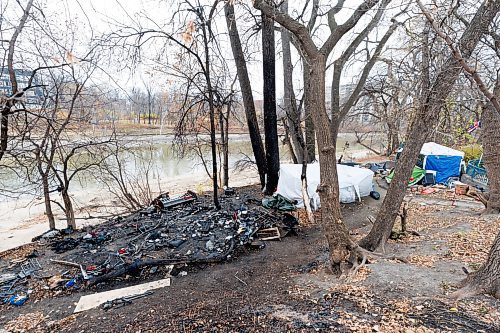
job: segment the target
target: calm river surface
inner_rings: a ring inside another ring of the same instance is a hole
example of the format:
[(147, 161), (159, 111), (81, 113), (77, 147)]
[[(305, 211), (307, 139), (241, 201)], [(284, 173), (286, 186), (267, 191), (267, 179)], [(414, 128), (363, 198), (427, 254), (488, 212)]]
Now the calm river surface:
[[(142, 136), (134, 137), (130, 136), (123, 138), (126, 145), (132, 147), (136, 157), (129, 155), (122, 155), (122, 161), (129, 176), (133, 178), (143, 176), (145, 168), (145, 160), (151, 163), (149, 176), (153, 182), (157, 180), (172, 179), (182, 176), (206, 174), (201, 158), (195, 152), (189, 152), (182, 157), (175, 153), (173, 147), (173, 136)], [(15, 200), (15, 197), (26, 197), (26, 194), (19, 196), (11, 192), (28, 192), (28, 195), (40, 195), (40, 186), (31, 185), (21, 177), (11, 170), (7, 170), (0, 170), (0, 201), (6, 201)], [(244, 159), (248, 156), (253, 157), (252, 148), (248, 135), (230, 135), (229, 144), (229, 165), (232, 170), (237, 161)], [(90, 172), (82, 173), (80, 177), (72, 183), (70, 191), (102, 189), (102, 185), (97, 181), (96, 170)], [(346, 142), (349, 141), (349, 152), (359, 151), (362, 147), (356, 145), (353, 137), (348, 134), (341, 134), (337, 147), (340, 153), (344, 147)], [(280, 143), (280, 158), (284, 163), (292, 161), (287, 146)], [(211, 156), (208, 145), (204, 151), (204, 159), (210, 162)]]

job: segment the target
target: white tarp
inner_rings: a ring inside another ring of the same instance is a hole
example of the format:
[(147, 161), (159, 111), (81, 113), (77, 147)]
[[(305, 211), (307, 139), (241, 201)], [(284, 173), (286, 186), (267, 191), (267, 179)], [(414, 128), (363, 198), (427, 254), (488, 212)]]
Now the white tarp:
[[(340, 202), (345, 203), (351, 203), (362, 197), (369, 195), (372, 190), (373, 172), (369, 169), (353, 167), (337, 164), (337, 168), (340, 191)], [(297, 207), (303, 207), (303, 203), (301, 185), (301, 179), (302, 165), (298, 164), (280, 164), (280, 175), (278, 184), (277, 193), (292, 201), (297, 201)], [(317, 187), (320, 182), (320, 167), (318, 162), (307, 166), (308, 193), (311, 199), (313, 208), (319, 208), (319, 196), (316, 191)]]
[(459, 156), (463, 158), (464, 156), (464, 152), (460, 151), (441, 145), (434, 142), (426, 142), (422, 147), (420, 154), (427, 156), (431, 155), (438, 156)]

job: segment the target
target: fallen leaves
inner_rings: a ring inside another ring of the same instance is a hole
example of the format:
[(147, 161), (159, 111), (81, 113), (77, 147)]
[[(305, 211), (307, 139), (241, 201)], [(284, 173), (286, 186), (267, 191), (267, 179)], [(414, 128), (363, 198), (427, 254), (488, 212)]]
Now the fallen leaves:
[(408, 258), (408, 261), (412, 264), (423, 267), (430, 267), (428, 268), (434, 267), (434, 263), (435, 263), (437, 259), (436, 256), (430, 255), (413, 255)]
[(46, 319), (45, 315), (41, 312), (34, 312), (30, 313), (18, 316), (18, 317), (10, 321), (5, 325), (5, 329), (13, 333), (20, 333), (29, 331), (34, 329), (42, 323)]
[(348, 281), (351, 282), (358, 282), (366, 280), (366, 279), (369, 275), (371, 273), (371, 269), (366, 266), (362, 266), (362, 267), (358, 269), (358, 270), (354, 275), (350, 276), (349, 275)]

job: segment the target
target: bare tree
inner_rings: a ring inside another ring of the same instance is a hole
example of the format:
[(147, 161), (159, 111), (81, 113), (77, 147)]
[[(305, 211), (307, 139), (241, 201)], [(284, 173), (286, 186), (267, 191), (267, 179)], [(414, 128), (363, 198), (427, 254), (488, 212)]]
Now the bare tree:
[(18, 24), (15, 26), (13, 34), (8, 42), (7, 65), (11, 86), (11, 93), (9, 97), (3, 98), (0, 100), (2, 105), (1, 107), (0, 132), (0, 160), (2, 159), (7, 149), (9, 134), (8, 135), (9, 127), (9, 119), (19, 98), (22, 97), (25, 91), (31, 88), (29, 86), (21, 90), (19, 90), (14, 63), (14, 57), (17, 40), (23, 29), (29, 16), (33, 4), (33, 0), (29, 0), (26, 7), (22, 8), (23, 12)]
[(229, 35), (232, 52), (236, 66), (241, 92), (243, 97), (243, 101), (249, 133), (255, 160), (260, 178), (261, 187), (264, 189), (267, 170), (267, 166), (266, 155), (260, 132), (257, 118), (255, 108), (252, 89), (247, 69), (246, 62), (237, 27), (237, 23), (235, 19), (234, 6), (229, 0), (224, 6), (225, 17)]
[[(419, 153), (431, 130), (428, 124), (436, 122), (443, 105), (462, 69), (460, 62), (451, 54), (439, 70), (434, 80), (430, 83), (428, 61), (423, 61), (424, 66), (422, 84), (421, 104), (413, 118), (413, 122), (407, 138), (405, 148), (395, 168), (395, 174), (373, 227), (370, 232), (359, 244), (366, 249), (374, 250), (380, 246), (383, 247), (391, 232), (398, 212), (394, 207), (400, 207), (406, 192), (407, 182)], [(457, 44), (463, 59), (469, 58), (484, 33), (488, 31), (488, 27), (500, 9), (500, 0), (484, 1), (481, 5)], [(424, 39), (423, 56), (428, 57), (430, 51)]]
[[(301, 106), (297, 104), (297, 102), (293, 82), (293, 69), (291, 53), (291, 39), (290, 32), (285, 29), (281, 29), (281, 37), (283, 64), (283, 74), (284, 94), (283, 98), (284, 102), (284, 107), (286, 115), (286, 128), (288, 128), (291, 151), (294, 160), (298, 162), (303, 155), (304, 138), (301, 123)], [(288, 0), (284, 0), (281, 6), (282, 12), (288, 14)]]
[(280, 163), (279, 154), (279, 143), (277, 129), (276, 100), (276, 86), (275, 63), (275, 49), (274, 22), (273, 18), (262, 13), (262, 28), (263, 84), (263, 92), (264, 102), (263, 100), (265, 142), (267, 169), (267, 176), (265, 190), (265, 194), (270, 195), (275, 192), (278, 184)]
[[(305, 65), (304, 72), (306, 77), (304, 81), (305, 108), (311, 110), (319, 149), (320, 175), (321, 182), (318, 188), (322, 204), (323, 218), (323, 229), (329, 245), (330, 253), (330, 263), (332, 270), (336, 275), (342, 273), (341, 264), (351, 255), (362, 251), (350, 237), (347, 229), (342, 220), (340, 209), (338, 180), (336, 164), (336, 147), (337, 135), (340, 117), (330, 121), (325, 105), (325, 82), (326, 62), (328, 57), (341, 38), (355, 26), (364, 14), (376, 5), (378, 1), (365, 1), (355, 9), (353, 14), (341, 25), (337, 24), (335, 17), (343, 8), (344, 1), (340, 1), (328, 11), (328, 23), (331, 31), (323, 45), (319, 49), (315, 44), (307, 27), (288, 15), (279, 11), (262, 0), (256, 0), (253, 6), (267, 15), (272, 17), (285, 28), (292, 32), (295, 36), (299, 45)], [(360, 82), (361, 90), (364, 83)], [(391, 27), (392, 32), (396, 27)]]
[[(477, 68), (471, 67), (448, 35), (441, 29), (431, 13), (425, 7), (420, 0), (417, 0), (417, 4), (438, 36), (444, 40), (451, 51), (454, 58), (477, 85), (482, 94), (489, 100), (483, 110), (483, 122), (485, 126), (484, 134), (485, 142), (485, 164), (488, 169), (488, 175), (491, 179), (490, 187), (491, 189), (485, 213), (500, 213), (500, 176), (498, 175), (500, 171), (500, 165), (498, 135), (495, 130), (500, 123), (500, 72), (497, 68), (497, 76), (494, 89), (490, 91), (478, 72)], [(500, 61), (500, 37), (495, 33), (489, 33), (493, 40), (491, 46)], [(466, 22), (466, 25), (470, 27), (470, 23)]]

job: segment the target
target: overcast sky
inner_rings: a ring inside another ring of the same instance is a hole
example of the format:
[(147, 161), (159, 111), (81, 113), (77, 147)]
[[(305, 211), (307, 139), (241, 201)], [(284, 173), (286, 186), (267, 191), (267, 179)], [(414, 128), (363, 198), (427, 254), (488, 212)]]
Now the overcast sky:
[[(65, 30), (65, 22), (76, 19), (79, 25), (77, 31), (82, 41), (94, 37), (114, 31), (119, 27), (139, 23), (145, 27), (152, 26), (153, 22), (167, 29), (172, 28), (169, 24), (173, 13), (177, 8), (178, 0), (46, 0), (44, 8), (51, 20)], [(102, 73), (96, 77), (94, 81), (108, 82), (112, 84), (116, 83), (125, 90), (143, 86), (142, 82), (151, 80), (167, 86), (167, 78), (161, 75), (151, 76), (151, 70), (146, 62), (143, 66), (139, 65), (134, 72), (126, 70), (119, 72), (111, 65), (103, 66), (106, 73)], [(249, 71), (256, 99), (261, 99), (262, 81), (261, 59), (259, 47), (260, 35), (255, 35), (251, 46), (253, 53), (252, 59), (249, 63)], [(276, 50), (278, 54), (276, 61), (277, 89), (278, 99), (282, 94), (283, 89), (281, 49), (279, 33), (276, 33)], [(394, 0), (383, 20), (381, 26), (372, 33), (371, 38), (375, 39), (383, 34), (387, 28), (390, 16), (400, 8), (402, 0)], [(339, 24), (343, 23), (362, 0), (351, 0), (336, 17)], [(332, 58), (338, 57), (346, 44), (356, 33), (363, 29), (365, 22), (361, 22), (354, 30), (344, 38), (335, 50)], [(349, 83), (356, 79), (360, 67), (355, 64), (345, 71), (344, 82)], [(219, 33), (226, 33), (226, 27), (221, 3), (220, 12), (215, 22), (215, 26)], [(227, 59), (232, 59), (232, 54), (226, 36), (222, 36), (222, 48), (227, 55)], [(322, 26), (315, 42), (319, 45), (327, 37), (327, 26)], [(243, 14), (240, 5), (236, 5), (240, 34), (250, 26), (239, 20), (238, 16)], [(302, 85), (300, 68), (296, 68), (294, 82), (296, 90), (301, 89)], [(305, 1), (295, 1), (290, 1), (290, 11), (301, 9)], [(0, 5), (17, 6), (13, 0), (0, 0)], [(85, 48), (76, 46), (74, 50), (76, 57), (85, 52)], [(292, 46), (293, 62), (298, 63), (300, 59)], [(328, 7), (332, 1), (322, 0), (320, 3)], [(119, 59), (119, 65), (126, 63), (128, 59)], [(211, 4), (213, 0), (202, 0), (203, 4)], [(146, 51), (144, 55), (154, 57), (154, 53)], [(230, 72), (235, 72), (234, 65), (230, 62)], [(249, 5), (252, 0), (241, 0)], [(179, 26), (188, 23), (176, 21)], [(365, 16), (368, 20), (374, 11)], [(327, 85), (330, 80), (327, 75)]]

